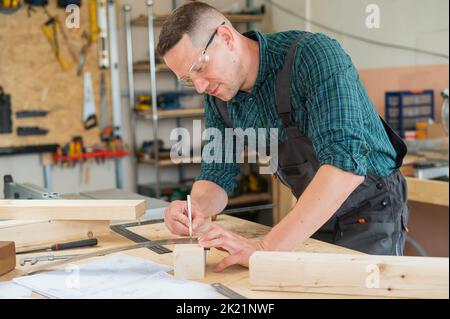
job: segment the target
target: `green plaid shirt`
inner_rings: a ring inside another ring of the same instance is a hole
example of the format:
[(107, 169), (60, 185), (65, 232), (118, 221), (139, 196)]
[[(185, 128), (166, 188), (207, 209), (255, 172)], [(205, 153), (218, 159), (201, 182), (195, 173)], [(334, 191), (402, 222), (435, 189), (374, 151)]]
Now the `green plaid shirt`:
[[(226, 104), (234, 128), (278, 128), (280, 141), (287, 138), (281, 119), (277, 115), (275, 103), (276, 86), (276, 77), (284, 62), (285, 57), (292, 42), (299, 36), (304, 36), (304, 40), (299, 43), (293, 68), (291, 83), (291, 101), (295, 122), (301, 132), (311, 140), (321, 165), (328, 164), (364, 177), (368, 172), (381, 176), (388, 176), (395, 166), (396, 151), (391, 144), (375, 109), (360, 79), (357, 71), (350, 58), (336, 41), (321, 33), (314, 34), (301, 31), (289, 31), (265, 35), (259, 32), (251, 31), (243, 35), (259, 41), (260, 49), (260, 63), (258, 77), (251, 93), (240, 92)], [(235, 177), (239, 174), (239, 165), (235, 163), (208, 163), (202, 162), (200, 174), (196, 180), (209, 180), (221, 186), (228, 194), (232, 193), (236, 185)], [(205, 94), (205, 127), (219, 129), (223, 136), (226, 125), (216, 109), (214, 97)], [(233, 150), (227, 150), (224, 145), (222, 155)]]

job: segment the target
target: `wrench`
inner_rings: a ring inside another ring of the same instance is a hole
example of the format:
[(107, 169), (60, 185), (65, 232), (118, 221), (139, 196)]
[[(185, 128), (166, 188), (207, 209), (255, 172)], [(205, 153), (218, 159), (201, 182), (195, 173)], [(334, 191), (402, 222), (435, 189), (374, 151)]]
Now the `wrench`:
[(60, 256), (54, 255), (48, 255), (46, 256), (24, 257), (20, 259), (20, 262), (19, 262), (21, 266), (25, 266), (27, 263), (31, 263), (29, 264), (34, 265), (39, 262), (44, 261), (51, 261), (63, 259), (66, 259), (79, 256), (80, 255), (64, 255)]

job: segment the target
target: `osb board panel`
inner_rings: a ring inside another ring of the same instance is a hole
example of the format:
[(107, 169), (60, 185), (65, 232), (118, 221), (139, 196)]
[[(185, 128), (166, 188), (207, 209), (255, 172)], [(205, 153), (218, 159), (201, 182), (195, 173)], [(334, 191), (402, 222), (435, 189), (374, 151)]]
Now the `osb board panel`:
[[(13, 117), (13, 134), (0, 134), (0, 147), (12, 147), (53, 143), (66, 144), (73, 136), (82, 135), (86, 146), (98, 143), (99, 129), (85, 130), (82, 123), (83, 105), (83, 76), (76, 76), (76, 65), (68, 71), (63, 70), (56, 58), (47, 39), (40, 28), (48, 19), (42, 8), (38, 8), (28, 18), (25, 6), (18, 12), (11, 15), (0, 15), (0, 84), (9, 95), (11, 93)], [(82, 37), (83, 30), (90, 31), (88, 7), (84, 2), (80, 11), (80, 29), (69, 29), (65, 26), (66, 10), (56, 7), (56, 1), (49, 1), (48, 11), (52, 16), (56, 15), (64, 28), (71, 44), (78, 56), (85, 41)], [(87, 55), (87, 60), (83, 71), (92, 73), (93, 87), (98, 118), (100, 106), (100, 73), (97, 60), (97, 43), (92, 43)], [(16, 126), (38, 126), (48, 129), (49, 133), (45, 136), (20, 137), (16, 135)], [(38, 109), (55, 110), (43, 118), (17, 119), (14, 112), (27, 109)], [(70, 58), (61, 34), (57, 40), (66, 59)], [(109, 70), (105, 71), (109, 103)]]

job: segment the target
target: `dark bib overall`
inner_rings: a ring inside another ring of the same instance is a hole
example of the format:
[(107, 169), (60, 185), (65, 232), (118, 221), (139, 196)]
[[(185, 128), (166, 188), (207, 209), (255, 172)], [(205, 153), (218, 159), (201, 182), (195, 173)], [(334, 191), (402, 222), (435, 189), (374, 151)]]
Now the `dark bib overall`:
[[(324, 241), (370, 254), (387, 255), (403, 255), (404, 237), (408, 216), (406, 181), (398, 170), (406, 153), (406, 146), (397, 134), (380, 118), (386, 132), (397, 153), (396, 166), (392, 173), (385, 178), (368, 172), (363, 183), (358, 186), (335, 213), (312, 237)], [(281, 182), (290, 188), (297, 200), (314, 177), (320, 166), (317, 156), (310, 139), (302, 134), (293, 120), (290, 93), (291, 72), (297, 46), (301, 39), (296, 39), (288, 52), (283, 67), (278, 74), (276, 86), (276, 102), (277, 112), (282, 121), (288, 137), (285, 141), (278, 143), (278, 169), (276, 173)], [(233, 127), (227, 108), (227, 104), (219, 99), (215, 99), (218, 110), (224, 121), (229, 127)]]

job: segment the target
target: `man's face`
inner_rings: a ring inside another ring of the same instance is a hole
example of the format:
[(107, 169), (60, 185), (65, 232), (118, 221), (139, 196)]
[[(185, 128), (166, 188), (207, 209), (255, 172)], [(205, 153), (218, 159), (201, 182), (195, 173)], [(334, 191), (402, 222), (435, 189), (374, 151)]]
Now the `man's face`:
[[(200, 69), (195, 68), (189, 72), (194, 63), (197, 63), (202, 53), (206, 43), (198, 48), (194, 47), (190, 38), (187, 34), (183, 35), (182, 39), (163, 57), (166, 64), (179, 78), (190, 77), (196, 90), (200, 94), (206, 93), (216, 97), (224, 101), (228, 101), (236, 95), (245, 79), (239, 63), (239, 57), (233, 49), (234, 45), (230, 45), (229, 41), (234, 41), (222, 33), (220, 27), (215, 38), (207, 49), (206, 53), (209, 57), (209, 61)], [(225, 34), (229, 31), (225, 29)]]

